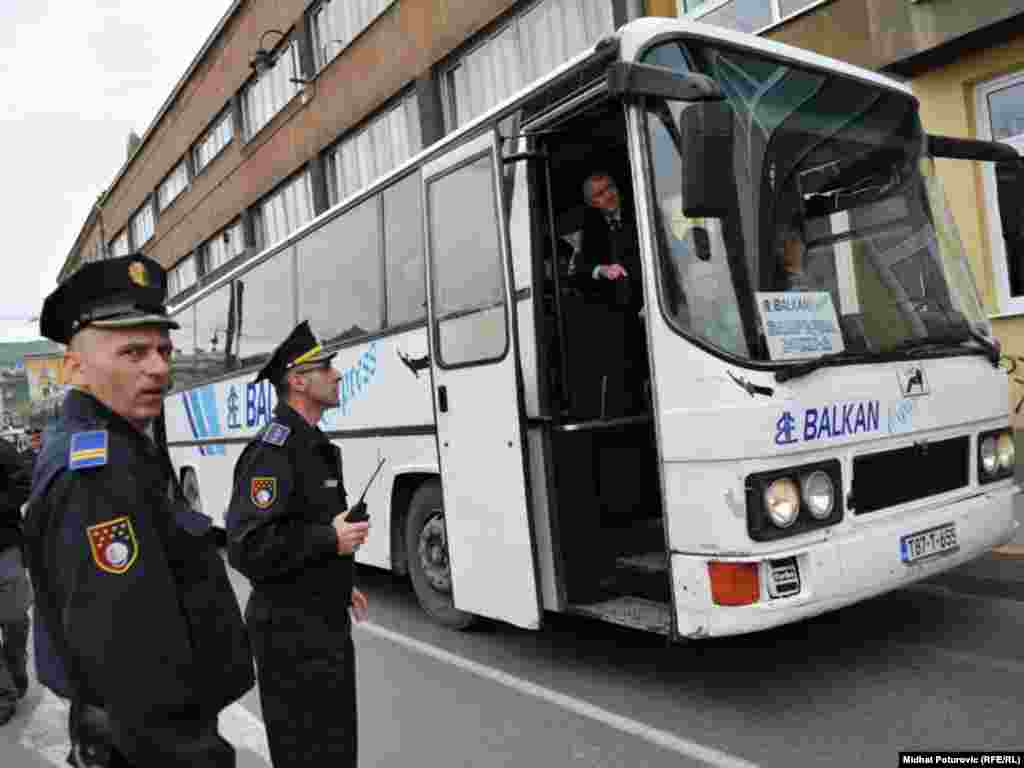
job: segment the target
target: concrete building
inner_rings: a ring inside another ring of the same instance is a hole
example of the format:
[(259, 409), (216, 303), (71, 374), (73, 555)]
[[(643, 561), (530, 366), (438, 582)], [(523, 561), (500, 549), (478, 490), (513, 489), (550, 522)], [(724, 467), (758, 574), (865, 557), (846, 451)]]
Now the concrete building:
[(643, 0), (479, 0), (463, 3), (428, 0), (234, 0), (144, 134), (129, 142), (126, 162), (87, 216), (61, 272), (61, 280), (86, 261), (140, 250), (171, 269), (171, 294), (182, 294), (247, 253), (273, 243), (332, 205), (627, 21), (657, 10), (645, 8)]
[[(973, 0), (969, 3), (945, 0), (669, 0), (658, 5), (661, 13), (672, 3), (680, 15), (765, 36), (907, 80), (920, 102), (924, 129), (935, 134), (1002, 141), (1024, 153), (1024, 0)], [(1006, 354), (1020, 358), (1021, 369), (1011, 377), (1011, 406), (1018, 430), (1024, 426), (1023, 416), (1014, 412), (1024, 396), (1024, 241), (1008, 242), (1003, 238), (1004, 224), (1023, 216), (1022, 201), (1007, 194), (992, 165), (939, 160), (939, 173), (985, 306)]]

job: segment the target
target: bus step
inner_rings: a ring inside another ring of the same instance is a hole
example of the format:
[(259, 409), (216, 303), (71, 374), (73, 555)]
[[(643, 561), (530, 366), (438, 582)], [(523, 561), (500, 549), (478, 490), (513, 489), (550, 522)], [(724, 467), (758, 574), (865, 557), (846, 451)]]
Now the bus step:
[(654, 551), (634, 555), (622, 556), (616, 558), (616, 563), (619, 568), (624, 568), (647, 573), (665, 573), (668, 569), (668, 562), (666, 553), (663, 551)]
[(597, 603), (582, 605), (573, 605), (569, 607), (570, 612), (601, 619), (614, 624), (665, 635), (669, 634), (671, 619), (670, 607), (667, 603), (657, 602), (634, 596), (625, 596)]

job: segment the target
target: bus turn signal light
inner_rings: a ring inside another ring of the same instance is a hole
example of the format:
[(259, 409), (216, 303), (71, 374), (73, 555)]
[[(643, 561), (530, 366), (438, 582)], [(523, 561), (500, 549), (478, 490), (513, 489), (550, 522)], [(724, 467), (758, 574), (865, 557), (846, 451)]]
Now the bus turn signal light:
[(758, 563), (730, 562), (710, 561), (708, 565), (713, 602), (718, 605), (729, 606), (749, 605), (757, 602), (760, 594), (758, 570)]

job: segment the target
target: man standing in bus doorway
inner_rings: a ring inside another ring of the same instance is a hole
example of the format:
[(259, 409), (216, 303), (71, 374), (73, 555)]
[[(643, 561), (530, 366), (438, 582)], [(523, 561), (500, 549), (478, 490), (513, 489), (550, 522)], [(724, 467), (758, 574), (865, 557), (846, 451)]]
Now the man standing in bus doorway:
[(67, 346), (63, 363), (71, 388), (47, 436), (36, 465), (26, 516), (26, 547), (35, 592), (35, 655), (39, 681), (71, 703), (72, 766), (234, 768), (235, 751), (217, 732), (218, 713), (254, 685), (252, 658), (240, 610), (216, 546), (210, 519), (193, 510), (184, 498), (165, 446), (152, 438), (152, 421), (160, 415), (169, 381), (170, 329), (177, 327), (165, 310), (166, 274), (159, 264), (138, 254), (86, 264), (45, 299), (40, 320), (41, 335)]
[(353, 552), (367, 539), (369, 523), (348, 520), (366, 517), (364, 502), (347, 511), (340, 451), (317, 426), (325, 409), (339, 406), (339, 373), (331, 364), (334, 354), (324, 352), (306, 322), (301, 323), (275, 351), (255, 380), (270, 380), (279, 397), (273, 420), (246, 446), (235, 467), (234, 485), (227, 518), (229, 562), (253, 582), (253, 591), (245, 613), (257, 666), (261, 704), (274, 768), (309, 766), (341, 768), (358, 764), (355, 671), (349, 609), (357, 622), (366, 618), (368, 605), (365, 595), (353, 586)]
[(30, 475), (14, 446), (0, 438), (0, 636), (0, 725), (7, 724), (15, 714), (18, 700), (24, 697), (28, 687), (27, 664), (27, 642), (29, 627), (28, 609), (31, 601), (31, 593), (23, 560), (21, 507), (28, 500), (30, 488)]
[(603, 417), (630, 415), (646, 410), (645, 384), (648, 378), (647, 368), (646, 335), (642, 320), (643, 296), (638, 234), (634, 218), (623, 204), (617, 183), (607, 171), (594, 171), (583, 183), (584, 200), (588, 208), (585, 214), (581, 247), (581, 256), (578, 260), (576, 285), (584, 292), (597, 295), (602, 301), (622, 314), (621, 328), (608, 328), (603, 341), (606, 368)]

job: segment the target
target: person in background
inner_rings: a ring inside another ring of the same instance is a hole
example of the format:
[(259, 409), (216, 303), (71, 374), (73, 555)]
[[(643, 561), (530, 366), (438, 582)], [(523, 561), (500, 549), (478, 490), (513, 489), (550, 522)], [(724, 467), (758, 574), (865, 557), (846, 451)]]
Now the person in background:
[(31, 593), (23, 558), (22, 507), (29, 497), (31, 476), (16, 448), (5, 440), (0, 440), (0, 637), (0, 725), (7, 724), (15, 714), (18, 701), (25, 696), (28, 686), (27, 663), (27, 646)]

